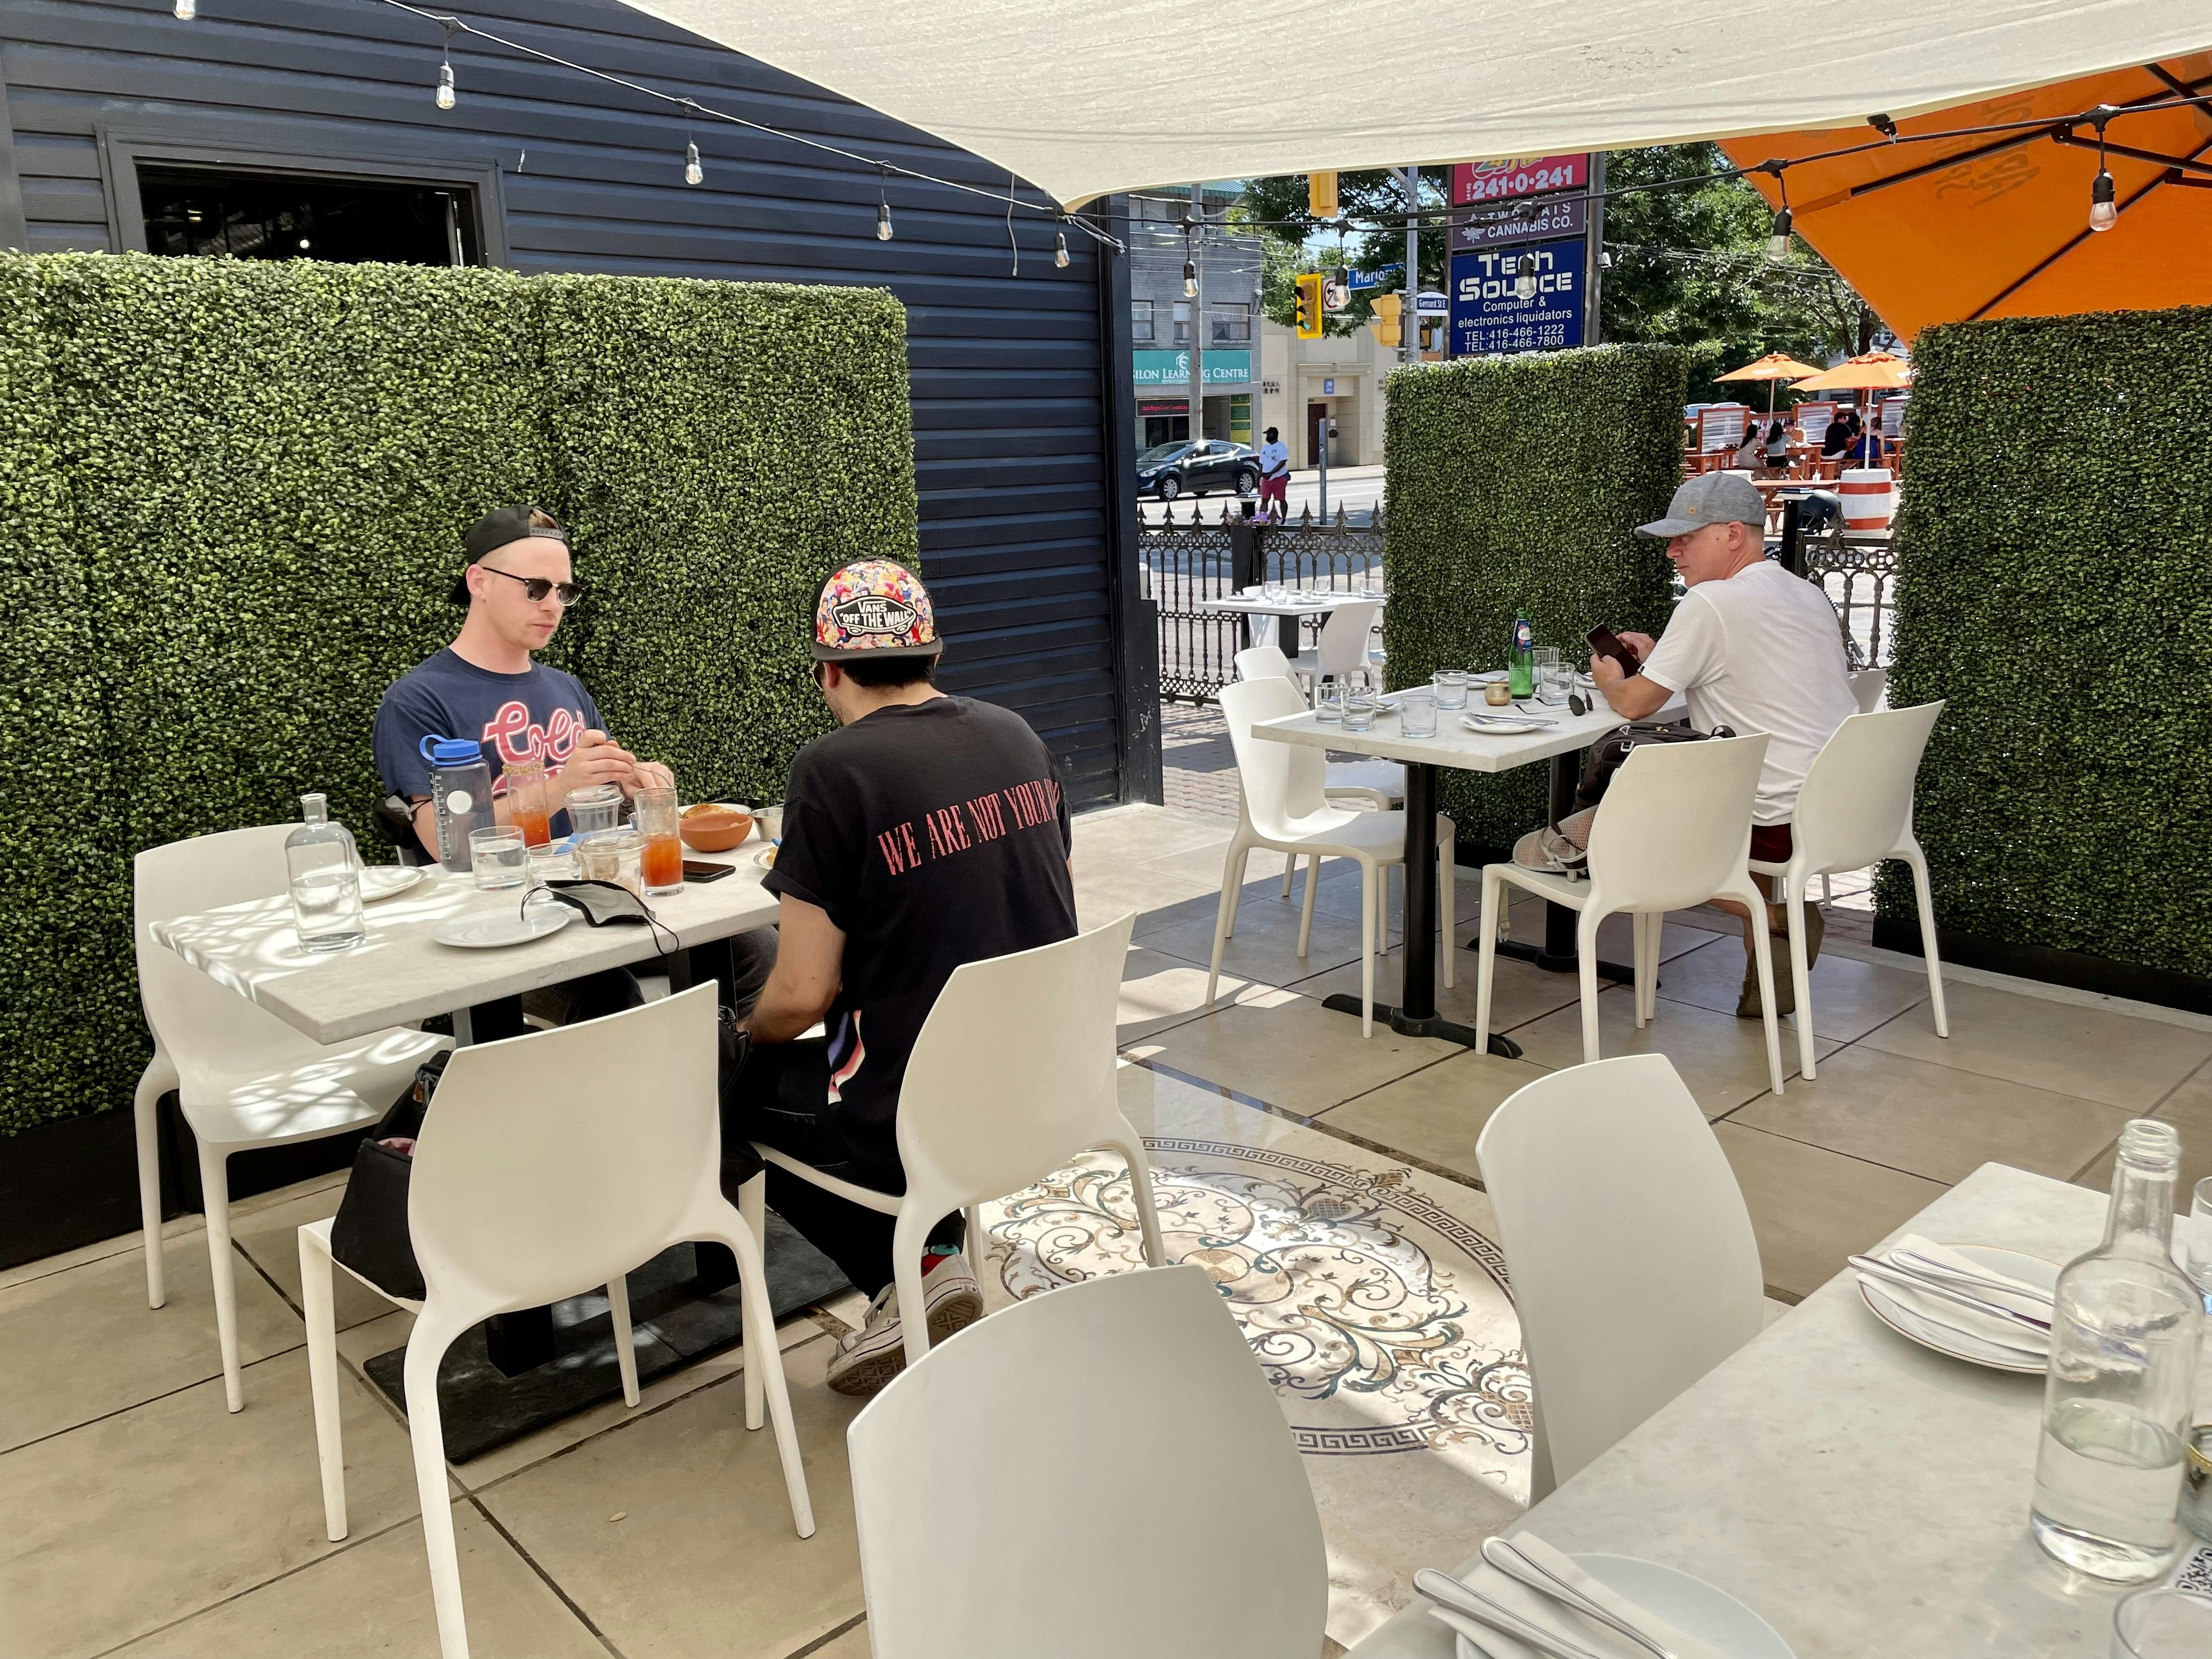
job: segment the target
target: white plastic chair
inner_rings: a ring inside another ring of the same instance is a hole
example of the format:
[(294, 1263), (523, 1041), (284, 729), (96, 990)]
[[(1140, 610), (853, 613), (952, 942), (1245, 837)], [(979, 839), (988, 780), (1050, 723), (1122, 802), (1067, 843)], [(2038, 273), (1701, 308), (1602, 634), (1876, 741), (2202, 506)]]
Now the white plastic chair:
[(1341, 856), (1356, 860), (1362, 871), (1363, 1036), (1371, 1034), (1374, 961), (1388, 889), (1382, 872), (1404, 860), (1405, 821), (1403, 811), (1356, 811), (1330, 804), (1324, 793), (1325, 763), (1322, 749), (1259, 738), (1252, 729), (1259, 723), (1304, 712), (1307, 704), (1292, 681), (1273, 678), (1244, 681), (1223, 687), (1218, 695), (1241, 775), (1239, 829), (1227, 848), (1206, 995), (1209, 1006), (1214, 1000), (1225, 942), (1231, 937), (1249, 854), (1256, 848), (1314, 858), (1304, 890), (1297, 953), (1301, 959), (1308, 955), (1320, 857)]
[[(897, 1103), (896, 1133), (907, 1186), (902, 1197), (842, 1181), (767, 1145), (755, 1145), (763, 1159), (854, 1203), (896, 1218), (892, 1253), (907, 1364), (916, 1364), (929, 1351), (921, 1265), (928, 1233), (941, 1218), (964, 1210), (969, 1265), (980, 1273), (986, 1257), (977, 1206), (1034, 1184), (1087, 1150), (1107, 1147), (1128, 1164), (1146, 1261), (1155, 1267), (1165, 1262), (1144, 1142), (1118, 1105), (1116, 1025), (1119, 990), (1134, 919), (1133, 913), (1083, 934), (1035, 949), (960, 965), (939, 993), (909, 1055)], [(745, 1219), (758, 1237), (765, 1223), (763, 1183), (740, 1194)]]
[(158, 1125), (159, 1099), (173, 1090), (197, 1144), (227, 1407), (233, 1413), (243, 1407), (226, 1161), (240, 1151), (336, 1135), (370, 1125), (407, 1089), (417, 1067), (451, 1040), (410, 1028), (392, 1028), (339, 1045), (322, 1046), (189, 963), (151, 937), (150, 924), (286, 892), (283, 843), (294, 825), (276, 824), (211, 834), (142, 851), (134, 860), (134, 933), (142, 1005), (155, 1049), (137, 1087), (134, 1106), (149, 1303), (155, 1310), (166, 1304)]
[[(1282, 619), (1275, 615), (1249, 614), (1245, 615), (1246, 635), (1251, 648), (1275, 648)], [(1265, 593), (1265, 585), (1254, 585), (1239, 589), (1239, 596), (1249, 599), (1260, 598)]]
[(1815, 757), (1798, 795), (1792, 822), (1792, 857), (1785, 862), (1752, 861), (1750, 870), (1781, 879), (1782, 901), (1790, 907), (1790, 969), (1795, 990), (1801, 1070), (1808, 1081), (1815, 1077), (1804, 908), (1808, 888), (1813, 875), (1865, 867), (1887, 857), (1903, 860), (1911, 870), (1935, 1030), (1948, 1039), (1948, 1024), (1926, 858), (1912, 830), (1913, 790), (1918, 766), (1934, 725), (1946, 705), (1940, 701), (1905, 708), (1856, 714), (1845, 720)]
[[(465, 1659), (469, 1653), (437, 1392), (438, 1365), (451, 1343), (484, 1319), (606, 1286), (625, 1402), (636, 1407), (640, 1395), (625, 1274), (674, 1243), (709, 1241), (730, 1247), (739, 1263), (747, 1428), (759, 1428), (763, 1389), (798, 1534), (815, 1531), (762, 1261), (754, 1236), (720, 1191), (715, 987), (709, 984), (603, 1018), (456, 1050), (443, 1075), (414, 1152), (407, 1223), (428, 1295), (419, 1303), (374, 1291), (416, 1314), (404, 1364), (404, 1395), (441, 1652), (445, 1659)], [(298, 1230), (309, 1362), (328, 1534), (334, 1542), (348, 1533), (328, 1219)], [(766, 1182), (757, 1176), (745, 1190), (755, 1196)]]
[(1376, 678), (1370, 651), (1370, 635), (1382, 608), (1381, 601), (1363, 601), (1342, 605), (1330, 612), (1322, 625), (1315, 650), (1300, 653), (1291, 663), (1292, 673), (1318, 678), (1327, 677), (1346, 682), (1355, 674), (1371, 685)]
[(1712, 1130), (1668, 1059), (1648, 1054), (1566, 1068), (1528, 1085), (1498, 1107), (1478, 1139), (1477, 1160), (1498, 1220), (1534, 1387), (1539, 1430), (1532, 1500), (1575, 1474), (1759, 1332), (1765, 1315), (1759, 1252), (1741, 1190)]
[[(1860, 713), (1872, 713), (1881, 708), (1887, 685), (1887, 670), (1874, 667), (1849, 676), (1850, 685)], [(1820, 876), (1822, 903), (1830, 902), (1833, 897), (1831, 872), (1824, 872)]]
[[(1749, 876), (1751, 810), (1768, 737), (1755, 735), (1636, 749), (1613, 776), (1593, 822), (1588, 846), (1588, 879), (1577, 879), (1504, 863), (1484, 866), (1476, 1026), (1480, 1042), (1489, 1036), (1498, 921), (1508, 884), (1580, 912), (1577, 930), (1583, 1060), (1600, 1059), (1597, 968), (1597, 928), (1606, 915), (1624, 910), (1634, 915), (1634, 1016), (1639, 1030), (1656, 1013), (1656, 979), (1665, 914), (1726, 896), (1745, 904), (1760, 929), (1767, 927), (1765, 902)], [(1784, 1091), (1769, 949), (1754, 953), (1771, 1085), (1778, 1096)]]
[[(1406, 793), (1404, 764), (1376, 757), (1354, 762), (1327, 762), (1324, 775), (1324, 797), (1331, 802), (1364, 801), (1380, 811), (1402, 808)], [(1253, 647), (1237, 653), (1234, 661), (1239, 679), (1295, 678), (1289, 662), (1278, 647)], [(1448, 903), (1455, 887), (1455, 823), (1447, 814), (1437, 814), (1440, 902)], [(1443, 983), (1449, 989), (1455, 982), (1454, 962), (1449, 945), (1450, 923), (1448, 912), (1443, 923)], [(1285, 858), (1281, 895), (1287, 900), (1299, 860), (1293, 854)], [(1310, 854), (1305, 858), (1309, 884), (1317, 876), (1320, 856)]]
[[(890, 1383), (850, 1425), (848, 1439), (870, 1644), (877, 1659), (1103, 1659), (1167, 1652), (1217, 1659), (1305, 1659), (1322, 1649), (1329, 1575), (1316, 1505), (1279, 1404), (1205, 1271), (1188, 1266), (1097, 1278), (1029, 1298), (957, 1334)], [(1030, 1525), (1042, 1471), (1055, 1493), (1051, 1522)], [(1205, 1505), (1177, 1501), (1178, 1490), (1206, 1493)], [(947, 1540), (986, 1540), (989, 1548), (948, 1547)]]

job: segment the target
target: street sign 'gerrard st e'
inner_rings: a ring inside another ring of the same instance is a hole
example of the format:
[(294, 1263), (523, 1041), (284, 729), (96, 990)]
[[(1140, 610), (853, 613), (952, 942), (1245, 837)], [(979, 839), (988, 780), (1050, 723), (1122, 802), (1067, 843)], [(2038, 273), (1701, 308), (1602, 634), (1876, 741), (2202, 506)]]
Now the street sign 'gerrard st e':
[[(1586, 241), (1573, 239), (1499, 250), (1481, 249), (1450, 256), (1450, 349), (1455, 356), (1561, 349), (1583, 343)], [(1534, 275), (1535, 293), (1523, 299), (1517, 291), (1523, 275)]]

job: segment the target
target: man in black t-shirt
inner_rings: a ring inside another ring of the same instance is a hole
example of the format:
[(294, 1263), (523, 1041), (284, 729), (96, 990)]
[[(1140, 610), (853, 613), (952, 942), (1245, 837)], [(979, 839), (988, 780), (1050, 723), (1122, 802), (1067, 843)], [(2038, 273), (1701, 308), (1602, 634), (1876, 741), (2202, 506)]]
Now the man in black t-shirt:
[[(1068, 814), (1048, 750), (1023, 719), (999, 707), (943, 694), (933, 683), (939, 641), (929, 595), (911, 572), (885, 559), (848, 564), (823, 584), (815, 611), (815, 678), (841, 727), (799, 752), (788, 775), (781, 844), (764, 885), (780, 896), (778, 956), (765, 988), (745, 1021), (751, 1044), (739, 1070), (723, 1079), (724, 1182), (732, 1188), (759, 1167), (748, 1143), (757, 1140), (858, 1185), (894, 1194), (905, 1190), (894, 1127), (907, 1059), (938, 994), (957, 966), (1061, 940), (1076, 933)], [(862, 1328), (846, 1336), (828, 1370), (831, 1388), (871, 1395), (903, 1367), (903, 1340), (893, 1281), (893, 1220), (770, 1166), (767, 1201), (874, 1299)], [(926, 1319), (933, 1342), (981, 1316), (981, 1287), (958, 1253), (962, 1219), (956, 1212), (933, 1231), (925, 1271)], [(827, 1036), (799, 1040), (818, 1020)]]

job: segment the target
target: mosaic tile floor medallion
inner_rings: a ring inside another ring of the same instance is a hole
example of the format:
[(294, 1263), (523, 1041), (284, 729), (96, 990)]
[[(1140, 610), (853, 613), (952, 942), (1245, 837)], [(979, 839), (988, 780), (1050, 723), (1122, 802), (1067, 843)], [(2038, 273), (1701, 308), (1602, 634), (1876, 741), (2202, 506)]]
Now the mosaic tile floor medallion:
[[(1333, 1138), (1281, 1125), (1264, 1146), (1182, 1138), (1148, 1139), (1164, 1240), (1170, 1260), (1203, 1267), (1220, 1289), (1283, 1404), (1309, 1468), (1331, 1549), (1331, 1635), (1346, 1644), (1409, 1598), (1411, 1573), (1423, 1565), (1456, 1565), (1527, 1502), (1530, 1389), (1486, 1198), (1470, 1188), (1364, 1155)], [(1017, 1299), (1142, 1262), (1126, 1170), (1098, 1153), (987, 1212), (998, 1293)]]

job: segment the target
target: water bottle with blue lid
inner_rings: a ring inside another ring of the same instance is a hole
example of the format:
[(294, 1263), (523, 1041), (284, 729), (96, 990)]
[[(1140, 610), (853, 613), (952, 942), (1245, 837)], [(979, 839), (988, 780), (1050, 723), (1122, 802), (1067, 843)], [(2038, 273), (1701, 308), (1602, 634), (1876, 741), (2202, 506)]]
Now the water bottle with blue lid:
[(439, 863), (449, 872), (466, 872), (471, 868), (471, 833), (495, 823), (491, 775), (479, 741), (430, 735), (422, 739), (418, 750), (430, 765), (430, 787), (437, 835)]

